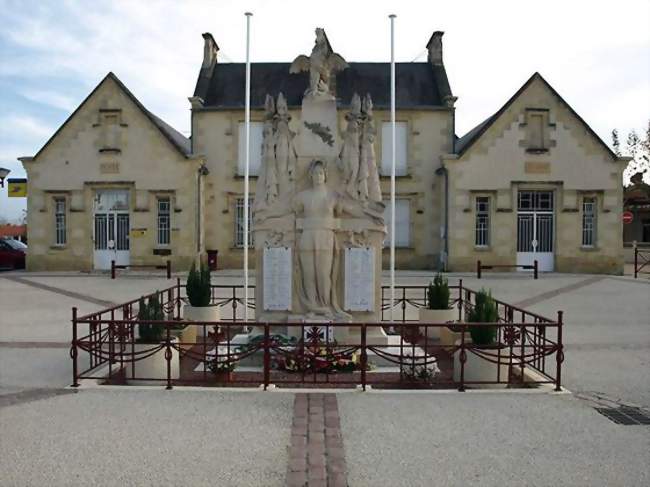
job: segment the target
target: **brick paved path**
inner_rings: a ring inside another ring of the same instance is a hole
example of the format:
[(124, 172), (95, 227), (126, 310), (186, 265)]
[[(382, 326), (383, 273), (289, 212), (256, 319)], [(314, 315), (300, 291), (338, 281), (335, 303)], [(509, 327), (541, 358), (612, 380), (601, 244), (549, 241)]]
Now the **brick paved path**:
[(347, 486), (347, 477), (343, 441), (340, 428), (340, 421), (336, 394), (331, 394), (312, 393), (310, 394), (296, 394), (294, 402), (294, 409), (286, 484), (290, 487), (306, 486), (341, 487)]

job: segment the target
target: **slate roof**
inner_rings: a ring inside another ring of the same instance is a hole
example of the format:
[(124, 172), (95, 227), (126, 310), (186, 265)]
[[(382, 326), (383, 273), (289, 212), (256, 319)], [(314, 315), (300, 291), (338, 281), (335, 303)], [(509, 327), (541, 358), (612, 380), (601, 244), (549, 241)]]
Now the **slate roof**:
[(37, 153), (33, 158), (37, 158), (43, 151), (56, 137), (67, 124), (103, 84), (106, 80), (110, 79), (114, 81), (144, 114), (158, 129), (162, 134), (174, 147), (178, 151), (185, 157), (189, 157), (191, 153), (191, 145), (190, 140), (161, 119), (148, 110), (144, 106), (135, 96), (117, 77), (114, 73), (109, 72), (102, 80), (65, 121)]
[[(451, 92), (444, 66), (427, 63), (396, 63), (396, 107), (402, 109), (436, 107), (446, 107), (444, 100)], [(390, 63), (381, 63), (351, 62), (347, 68), (337, 74), (335, 82), (331, 83), (339, 104), (347, 106), (355, 92), (362, 96), (370, 92), (375, 108), (388, 108), (390, 104)], [(251, 63), (251, 107), (262, 108), (267, 93), (276, 96), (280, 91), (286, 96), (288, 105), (296, 107), (301, 105), (304, 92), (309, 84), (308, 73), (289, 74), (290, 63)], [(244, 107), (245, 93), (245, 63), (216, 63), (210, 75), (202, 71), (197, 82), (195, 94), (204, 100), (204, 107), (229, 109), (230, 108), (240, 109)]]
[(536, 79), (540, 80), (559, 101), (564, 105), (607, 152), (616, 160), (618, 157), (611, 149), (596, 133), (587, 123), (559, 94), (541, 75), (539, 72), (535, 72), (509, 100), (494, 114), (476, 126), (463, 136), (457, 139), (455, 143), (455, 150), (456, 154), (461, 155), (469, 149), (490, 127), (531, 84)]

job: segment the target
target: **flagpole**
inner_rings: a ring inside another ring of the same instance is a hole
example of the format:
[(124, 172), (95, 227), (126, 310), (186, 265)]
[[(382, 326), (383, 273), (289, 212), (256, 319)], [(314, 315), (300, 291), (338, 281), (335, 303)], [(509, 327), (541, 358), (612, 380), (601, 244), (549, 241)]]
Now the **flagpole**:
[[(244, 209), (243, 213), (244, 227), (244, 304), (244, 323), (248, 322), (249, 279), (248, 270), (249, 230), (249, 174), (250, 152), (250, 19), (253, 14), (246, 11), (246, 56), (245, 119), (245, 162), (244, 185)], [(247, 331), (247, 325), (244, 325), (244, 331)]]
[(391, 183), (390, 187), (391, 195), (391, 226), (390, 233), (391, 237), (390, 242), (390, 289), (391, 299), (390, 316), (391, 324), (394, 323), (395, 285), (395, 236), (396, 222), (395, 199), (396, 155), (396, 140), (395, 117), (395, 72), (394, 49), (394, 22), (396, 14), (389, 15), (391, 28), (391, 57), (390, 64), (391, 86), (391, 160)]

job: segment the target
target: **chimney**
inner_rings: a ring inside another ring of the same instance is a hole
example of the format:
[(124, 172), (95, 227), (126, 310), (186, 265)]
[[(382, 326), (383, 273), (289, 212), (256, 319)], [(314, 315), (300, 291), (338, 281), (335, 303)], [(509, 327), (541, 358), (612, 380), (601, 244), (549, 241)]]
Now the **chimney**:
[(428, 60), (431, 64), (436, 65), (443, 65), (442, 37), (445, 33), (441, 31), (435, 31), (432, 35), (427, 45), (428, 53)]
[(217, 53), (219, 50), (219, 48), (213, 37), (210, 33), (203, 33), (202, 36), (204, 40), (204, 54), (202, 66), (202, 69), (208, 69), (213, 67), (217, 60)]

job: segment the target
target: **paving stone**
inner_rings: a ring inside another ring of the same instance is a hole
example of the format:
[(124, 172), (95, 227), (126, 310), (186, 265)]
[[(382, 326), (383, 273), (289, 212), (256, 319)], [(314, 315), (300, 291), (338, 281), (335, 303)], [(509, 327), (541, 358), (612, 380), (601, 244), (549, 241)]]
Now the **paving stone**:
[(309, 481), (314, 480), (325, 480), (327, 477), (327, 473), (325, 467), (321, 465), (312, 465), (308, 470), (307, 474)]
[(292, 447), (306, 447), (307, 442), (307, 438), (306, 435), (299, 435), (292, 431), (292, 435), (291, 438), (290, 443)]
[(335, 459), (331, 460), (329, 458), (326, 467), (329, 474), (344, 474), (346, 471), (346, 467), (345, 462), (341, 459)]
[(310, 443), (307, 449), (307, 454), (308, 454), (310, 459), (311, 459), (313, 455), (314, 457), (324, 455), (325, 453), (325, 448), (324, 444), (312, 444)]
[(325, 429), (325, 436), (330, 437), (340, 436), (341, 435), (341, 431), (340, 428), (329, 427)]
[(294, 417), (293, 420), (293, 425), (296, 426), (307, 426), (308, 422), (307, 418), (305, 417)]
[(289, 458), (292, 459), (302, 459), (306, 458), (306, 449), (303, 447), (291, 447), (289, 450)]
[(287, 487), (304, 487), (307, 482), (307, 476), (305, 472), (289, 472), (287, 475)]
[(315, 433), (310, 432), (309, 439), (309, 444), (315, 443), (320, 444), (324, 444), (325, 440), (325, 436), (323, 432), (313, 432)]
[(346, 487), (348, 486), (347, 479), (346, 475), (342, 474), (331, 474), (329, 475), (328, 476), (328, 486), (331, 487)]
[(325, 426), (327, 427), (336, 428), (340, 428), (340, 420), (337, 415), (337, 417), (336, 418), (332, 417), (326, 417), (325, 420)]
[(290, 472), (305, 472), (307, 469), (307, 462), (304, 455), (300, 458), (290, 457), (288, 468)]

